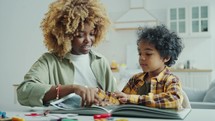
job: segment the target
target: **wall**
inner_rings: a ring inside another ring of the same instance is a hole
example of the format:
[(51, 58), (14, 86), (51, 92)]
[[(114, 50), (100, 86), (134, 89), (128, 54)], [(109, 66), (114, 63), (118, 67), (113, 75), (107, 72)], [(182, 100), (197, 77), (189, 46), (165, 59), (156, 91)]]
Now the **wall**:
[(0, 62), (0, 82), (1, 80), (0, 89), (0, 110), (6, 109), (8, 110), (12, 109), (16, 109), (16, 105), (14, 105), (14, 101), (13, 85), (14, 84), (20, 83), (23, 79), (24, 74), (27, 72), (30, 67), (42, 53), (46, 51), (43, 45), (43, 39), (40, 27), (40, 23), (43, 17), (45, 12), (47, 11), (48, 5), (52, 0), (21, 0), (23, 1), (15, 0), (0, 0), (0, 53), (1, 57)]
[[(46, 51), (43, 44), (43, 39), (41, 31), (39, 27), (45, 12), (47, 11), (48, 5), (52, 0), (22, 0), (21, 2), (17, 0), (0, 0), (0, 53), (1, 57), (0, 62), (0, 79), (1, 83), (0, 88), (0, 110), (13, 110), (17, 108), (17, 104), (14, 104), (14, 100), (13, 85), (21, 82), (25, 73), (27, 72), (30, 67), (38, 58), (42, 53)], [(181, 56), (179, 60), (182, 62), (188, 59), (193, 60), (195, 65), (199, 68), (206, 68), (215, 69), (215, 64), (213, 63), (215, 59), (214, 53), (215, 51), (213, 45), (215, 45), (215, 35), (212, 34), (211, 38), (205, 38), (193, 39), (185, 40), (186, 47)], [(116, 31), (113, 25), (109, 32), (105, 42), (104, 42), (95, 49), (104, 54), (110, 61), (115, 60), (120, 63), (126, 63), (126, 45), (136, 43), (136, 34), (134, 30), (124, 31)], [(215, 1), (211, 0), (182, 0), (180, 2), (177, 0), (166, 0), (161, 3), (157, 4), (159, 0), (146, 0), (145, 4), (146, 3), (145, 7), (163, 23), (167, 22), (166, 21), (166, 9), (169, 5), (180, 4), (189, 4), (195, 1), (195, 3), (202, 2), (210, 2), (210, 6), (215, 6)], [(129, 0), (102, 0), (106, 5), (109, 12), (111, 18), (113, 22), (129, 9)], [(214, 15), (210, 14), (212, 15), (211, 21), (215, 19)], [(211, 33), (215, 33), (214, 27), (210, 27), (213, 29)], [(215, 21), (210, 25), (215, 27)], [(212, 10), (214, 14), (214, 7)], [(189, 1), (189, 3), (185, 2)]]

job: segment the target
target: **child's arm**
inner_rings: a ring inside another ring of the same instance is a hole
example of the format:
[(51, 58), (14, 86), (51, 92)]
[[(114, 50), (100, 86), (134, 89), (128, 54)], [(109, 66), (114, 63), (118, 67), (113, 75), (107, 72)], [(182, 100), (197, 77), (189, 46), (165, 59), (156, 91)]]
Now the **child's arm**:
[(100, 89), (98, 89), (98, 94), (99, 98), (103, 101), (98, 105), (106, 106), (104, 105), (119, 105), (120, 103), (118, 99), (114, 96), (114, 93), (106, 91), (106, 92)]

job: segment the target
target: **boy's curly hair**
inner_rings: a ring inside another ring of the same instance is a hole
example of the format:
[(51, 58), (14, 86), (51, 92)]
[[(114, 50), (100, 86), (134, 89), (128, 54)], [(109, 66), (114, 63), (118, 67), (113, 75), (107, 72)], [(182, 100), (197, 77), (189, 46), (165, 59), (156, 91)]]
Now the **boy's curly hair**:
[(55, 54), (60, 57), (64, 57), (67, 53), (71, 51), (72, 47), (72, 42), (76, 33), (81, 29), (83, 30), (84, 24), (86, 23), (95, 28), (96, 33), (95, 38), (95, 42), (94, 40), (93, 46), (97, 45), (104, 37), (110, 24), (110, 21), (108, 17), (104, 6), (98, 1), (100, 0), (58, 0), (49, 5), (49, 10), (45, 15), (45, 17), (41, 23), (41, 27), (44, 35), (44, 41), (45, 45), (49, 51)]
[(138, 32), (137, 31), (138, 37), (137, 44), (141, 41), (143, 41), (147, 43), (153, 44), (156, 49), (159, 53), (161, 57), (170, 57), (170, 60), (164, 64), (168, 66), (170, 66), (169, 67), (173, 65), (178, 58), (179, 54), (180, 54), (184, 47), (184, 46), (181, 39), (176, 33), (172, 32), (171, 32), (163, 25), (159, 25), (161, 26), (156, 26), (152, 28), (148, 28), (148, 27), (145, 28), (139, 27)]

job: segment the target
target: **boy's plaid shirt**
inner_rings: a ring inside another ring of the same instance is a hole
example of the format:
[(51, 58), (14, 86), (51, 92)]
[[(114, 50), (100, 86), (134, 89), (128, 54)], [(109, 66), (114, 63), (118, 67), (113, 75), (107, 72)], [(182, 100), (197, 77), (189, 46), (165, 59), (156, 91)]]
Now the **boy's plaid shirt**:
[[(127, 103), (137, 104), (144, 105), (149, 107), (164, 108), (181, 108), (181, 105), (183, 100), (181, 84), (180, 80), (176, 76), (172, 74), (168, 68), (167, 66), (158, 76), (151, 78), (151, 82), (150, 93), (147, 95), (141, 95), (137, 94), (138, 90), (145, 82), (146, 81), (143, 80), (146, 73), (141, 73), (134, 75), (131, 79), (130, 77), (129, 81), (123, 89), (122, 92), (123, 92), (130, 95), (128, 101), (127, 99)], [(109, 97), (111, 100), (109, 100), (110, 103), (115, 104), (119, 103), (119, 101), (110, 94), (107, 97), (107, 92), (105, 92), (99, 91), (99, 95), (104, 98), (105, 96), (101, 96), (106, 94), (106, 99)], [(112, 99), (113, 102), (111, 102)]]

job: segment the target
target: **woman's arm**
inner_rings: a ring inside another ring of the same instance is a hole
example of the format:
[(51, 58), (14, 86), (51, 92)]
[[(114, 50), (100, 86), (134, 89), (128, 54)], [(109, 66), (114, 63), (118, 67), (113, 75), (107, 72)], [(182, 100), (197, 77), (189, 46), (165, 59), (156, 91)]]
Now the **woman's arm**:
[[(89, 88), (82, 86), (78, 85), (74, 85), (75, 84), (71, 85), (64, 85), (52, 86), (48, 92), (47, 91), (43, 99), (44, 104), (45, 103), (47, 103), (51, 100), (53, 100), (57, 98), (58, 93), (59, 91), (59, 98), (63, 97), (71, 93), (75, 93), (81, 97), (82, 99), (82, 106), (90, 106), (95, 103), (98, 103), (99, 97), (98, 99), (97, 90), (99, 89), (95, 88)], [(58, 88), (60, 89), (57, 89)]]

